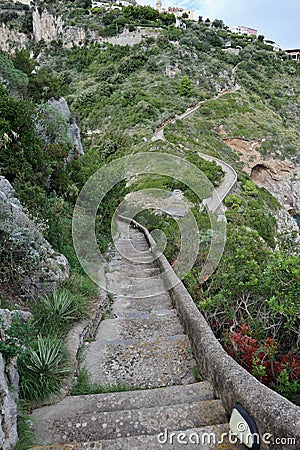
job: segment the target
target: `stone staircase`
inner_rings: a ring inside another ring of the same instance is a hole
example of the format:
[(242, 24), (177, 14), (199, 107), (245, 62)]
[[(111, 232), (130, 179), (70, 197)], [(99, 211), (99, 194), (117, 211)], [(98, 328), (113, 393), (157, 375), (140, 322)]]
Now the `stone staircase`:
[(221, 402), (214, 398), (212, 388), (207, 381), (196, 382), (194, 374), (197, 369), (188, 338), (183, 329), (159, 275), (159, 271), (142, 233), (130, 227), (128, 237), (128, 225), (118, 221), (118, 233), (117, 248), (109, 264), (109, 271), (107, 275), (108, 291), (115, 293), (112, 309), (107, 318), (101, 322), (95, 341), (86, 345), (84, 364), (90, 375), (91, 382), (107, 386), (125, 385), (135, 390), (105, 394), (74, 396), (67, 397), (60, 403), (35, 410), (32, 415), (38, 448), (51, 449), (126, 449), (130, 450), (191, 448), (212, 449), (236, 449), (245, 448), (238, 444), (230, 444), (228, 437), (228, 418)]

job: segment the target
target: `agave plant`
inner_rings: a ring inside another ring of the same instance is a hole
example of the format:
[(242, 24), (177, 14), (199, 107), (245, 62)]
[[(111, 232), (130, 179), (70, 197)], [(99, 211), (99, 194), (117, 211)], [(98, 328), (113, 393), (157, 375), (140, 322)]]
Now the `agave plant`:
[(66, 357), (62, 342), (56, 338), (48, 338), (38, 337), (36, 347), (28, 347), (23, 356), (19, 358), (19, 370), (21, 379), (20, 386), (21, 393), (24, 398), (33, 399), (43, 398), (59, 390), (60, 382), (61, 378), (70, 370), (64, 363)]
[(67, 324), (79, 317), (81, 312), (82, 306), (78, 301), (77, 297), (73, 295), (67, 290), (62, 290), (53, 293), (51, 296), (44, 296), (35, 306), (35, 316), (36, 322), (40, 329), (48, 334), (50, 333), (57, 334), (61, 334), (65, 329)]
[(73, 298), (69, 292), (63, 290), (58, 292), (54, 292), (51, 296), (45, 296), (42, 301), (43, 307), (47, 310), (48, 314), (52, 316), (54, 315), (59, 317), (65, 320), (73, 320), (77, 312), (76, 304), (74, 304)]

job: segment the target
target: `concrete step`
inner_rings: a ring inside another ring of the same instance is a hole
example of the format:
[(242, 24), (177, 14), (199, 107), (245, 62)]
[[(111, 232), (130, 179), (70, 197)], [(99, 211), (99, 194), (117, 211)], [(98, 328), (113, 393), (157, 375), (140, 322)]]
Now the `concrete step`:
[(140, 297), (144, 297), (149, 298), (153, 296), (162, 294), (166, 292), (166, 289), (162, 277), (151, 277), (147, 276), (142, 278), (140, 278), (138, 274), (134, 274), (130, 277), (127, 272), (121, 273), (119, 271), (117, 275), (113, 272), (107, 274), (107, 281), (108, 279), (107, 289), (111, 292), (128, 297), (133, 297), (138, 294)]
[(163, 293), (152, 297), (145, 298), (131, 297), (126, 297), (119, 295), (114, 298), (114, 302), (111, 308), (112, 315), (116, 317), (133, 317), (133, 314), (143, 312), (148, 314), (149, 313), (156, 312), (164, 310), (169, 310), (173, 308), (170, 299), (169, 295), (167, 293)]
[(53, 450), (109, 450), (180, 450), (184, 449), (191, 450), (198, 448), (202, 450), (212, 450), (216, 449), (229, 450), (246, 450), (246, 447), (241, 444), (235, 443), (235, 437), (229, 438), (228, 434), (229, 430), (228, 424), (219, 424), (216, 425), (190, 429), (182, 431), (176, 431), (168, 430), (156, 435), (144, 436), (146, 435), (114, 439), (115, 440), (107, 440), (84, 442), (73, 444), (56, 445), (37, 447), (34, 449)]
[[(106, 343), (117, 340), (128, 339), (139, 339), (156, 338), (160, 336), (167, 336), (183, 334), (183, 328), (178, 319), (176, 310), (173, 309), (162, 312), (155, 311), (145, 316), (134, 318), (115, 318), (103, 320), (100, 324), (97, 335), (97, 342)], [(90, 348), (93, 347), (97, 352), (97, 345), (94, 343), (86, 343), (86, 348)]]
[(138, 277), (142, 278), (151, 277), (155, 277), (159, 276), (160, 272), (158, 267), (154, 265), (144, 264), (146, 265), (140, 264), (136, 264), (128, 263), (121, 261), (123, 262), (116, 262), (110, 263), (110, 273), (117, 273), (113, 271), (118, 271), (121, 275), (125, 274), (130, 277)]
[(46, 421), (50, 422), (54, 419), (62, 419), (65, 417), (72, 417), (77, 418), (82, 415), (93, 414), (116, 411), (130, 410), (146, 408), (152, 408), (158, 405), (162, 406), (166, 406), (178, 404), (191, 403), (214, 399), (213, 392), (210, 383), (206, 381), (188, 385), (170, 386), (163, 388), (118, 392), (102, 394), (71, 396), (64, 398), (62, 401), (55, 405), (43, 407), (34, 411), (33, 415), (35, 422)]
[(186, 335), (179, 334), (174, 336), (158, 336), (157, 338), (145, 339), (132, 339), (118, 340), (106, 342), (98, 339), (92, 343), (85, 355), (84, 365), (89, 372), (91, 381), (105, 386), (122, 384), (134, 387), (147, 388), (154, 388), (177, 384), (188, 384), (195, 381), (193, 374), (193, 367), (197, 366), (190, 351), (190, 343)]
[(129, 410), (106, 412), (102, 412), (94, 414), (80, 414), (76, 417), (67, 415), (62, 418), (58, 418), (54, 417), (50, 420), (39, 420), (35, 422), (36, 440), (43, 445), (50, 444), (64, 444), (88, 441), (107, 440), (113, 441), (119, 438), (127, 438), (133, 436), (137, 436), (150, 435), (155, 436), (167, 429), (171, 431), (176, 431), (206, 426), (226, 423), (228, 419), (221, 402), (217, 400), (204, 400), (199, 402), (144, 408)]

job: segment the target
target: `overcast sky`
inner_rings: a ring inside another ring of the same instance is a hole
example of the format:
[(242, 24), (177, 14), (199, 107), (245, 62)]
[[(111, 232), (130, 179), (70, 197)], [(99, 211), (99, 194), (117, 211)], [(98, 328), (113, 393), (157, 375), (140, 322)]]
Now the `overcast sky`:
[[(229, 26), (242, 25), (257, 29), (259, 34), (264, 35), (266, 39), (271, 39), (277, 42), (283, 49), (296, 48), (300, 48), (300, 0), (162, 0), (163, 7), (176, 6), (195, 10), (197, 19), (201, 15), (205, 20), (207, 17), (211, 19), (221, 19)], [(150, 5), (155, 7), (155, 0), (137, 0), (138, 4)]]

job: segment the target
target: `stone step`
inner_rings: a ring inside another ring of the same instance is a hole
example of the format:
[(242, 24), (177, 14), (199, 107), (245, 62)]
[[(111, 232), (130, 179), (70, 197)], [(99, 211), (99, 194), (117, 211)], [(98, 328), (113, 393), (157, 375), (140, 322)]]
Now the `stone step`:
[(167, 429), (171, 431), (180, 430), (184, 430), (206, 426), (226, 423), (228, 419), (221, 402), (217, 400), (204, 400), (199, 402), (187, 403), (129, 410), (96, 413), (94, 414), (80, 414), (76, 417), (67, 415), (62, 418), (58, 418), (54, 417), (50, 420), (41, 420), (35, 421), (36, 441), (44, 446), (48, 444), (64, 444), (88, 441), (107, 440), (113, 441), (119, 438), (127, 438), (133, 436), (151, 435), (155, 436)]
[[(129, 291), (135, 289), (139, 290), (152, 289), (152, 290), (159, 289), (166, 293), (166, 290), (163, 281), (162, 275), (151, 276), (151, 278), (148, 273), (143, 273), (144, 276), (141, 278), (137, 273), (133, 272), (130, 276), (127, 271), (123, 271), (113, 272), (107, 273), (108, 289), (119, 286), (119, 290), (122, 291), (127, 289)], [(135, 290), (131, 293), (135, 295)]]
[(190, 351), (190, 343), (186, 335), (176, 335), (172, 336), (158, 336), (157, 338), (120, 340), (112, 341), (107, 343), (97, 339), (90, 347), (86, 353), (84, 364), (88, 371), (92, 382), (107, 386), (119, 384), (135, 387), (146, 388), (154, 388), (177, 384), (188, 384), (195, 381), (193, 374), (193, 368), (197, 365)]
[[(97, 341), (106, 342), (123, 339), (138, 339), (156, 338), (160, 336), (170, 336), (172, 335), (183, 334), (183, 328), (178, 319), (176, 309), (160, 312), (156, 311), (143, 317), (132, 318), (109, 319), (103, 320), (100, 324), (97, 335)], [(97, 345), (94, 343), (87, 343), (85, 347), (89, 348), (93, 346), (94, 350), (97, 351)]]
[(65, 417), (72, 417), (76, 418), (84, 415), (116, 411), (130, 410), (146, 408), (152, 408), (158, 405), (165, 406), (188, 403), (194, 403), (206, 400), (214, 400), (213, 391), (209, 382), (205, 381), (187, 385), (171, 386), (163, 388), (118, 392), (103, 394), (83, 395), (66, 397), (62, 401), (55, 405), (43, 407), (34, 411), (33, 416), (35, 422), (46, 421), (50, 422), (54, 419), (62, 419)]
[(131, 277), (137, 277), (137, 276), (141, 278), (150, 277), (155, 277), (159, 276), (160, 272), (158, 268), (156, 266), (152, 267), (147, 264), (148, 265), (132, 264), (128, 264), (121, 262), (123, 263), (110, 263), (110, 267), (111, 271), (107, 273), (112, 274), (112, 273), (116, 274), (116, 271), (128, 276)]
[(169, 295), (166, 293), (146, 298), (138, 298), (119, 296), (114, 296), (114, 301), (111, 308), (112, 314), (117, 317), (132, 317), (133, 314), (142, 312), (147, 313), (156, 312), (164, 310), (168, 310), (172, 309), (172, 307)]
[(216, 425), (190, 429), (182, 431), (178, 431), (168, 430), (156, 435), (144, 436), (146, 435), (114, 439), (115, 440), (107, 440), (84, 442), (73, 444), (56, 445), (37, 447), (30, 450), (36, 450), (38, 449), (47, 450), (114, 450), (180, 450), (184, 449), (191, 450), (198, 448), (202, 450), (212, 450), (216, 449), (231, 450), (244, 450), (247, 448), (241, 444), (236, 443), (235, 436), (229, 437), (229, 429), (228, 424), (218, 424)]

